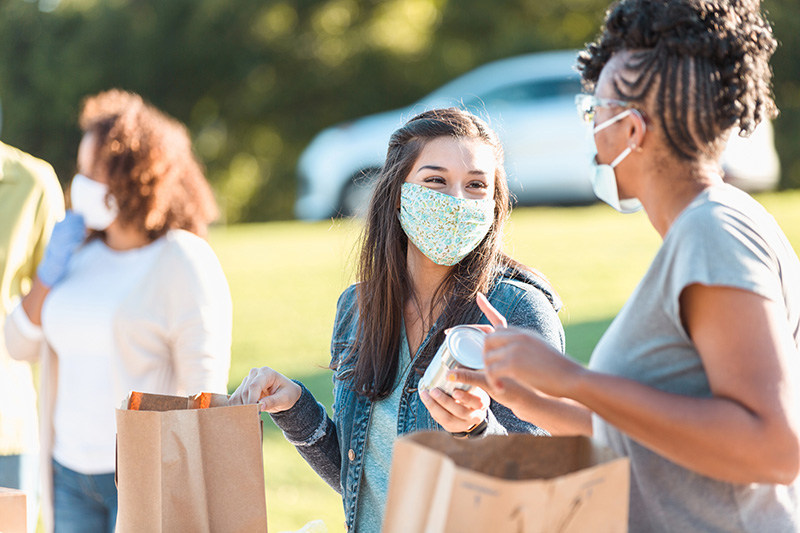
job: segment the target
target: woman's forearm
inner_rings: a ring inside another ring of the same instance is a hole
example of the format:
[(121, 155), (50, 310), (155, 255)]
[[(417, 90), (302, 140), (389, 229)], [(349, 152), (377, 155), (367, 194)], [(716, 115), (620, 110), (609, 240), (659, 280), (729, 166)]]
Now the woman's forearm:
[(718, 397), (700, 398), (667, 393), (628, 379), (587, 371), (576, 382), (569, 396), (585, 405), (609, 423), (635, 440), (659, 454), (686, 468), (707, 476), (734, 483), (747, 483), (760, 482), (789, 484), (797, 477), (800, 466), (800, 453), (797, 435), (791, 431), (791, 424), (765, 420), (733, 400)]
[(577, 402), (566, 398), (553, 398), (540, 393), (535, 393), (531, 391), (529, 399), (514, 409), (514, 413), (521, 419), (529, 421), (546, 430), (553, 436), (566, 436), (575, 435), (592, 436), (592, 414), (589, 409)]
[(34, 279), (31, 289), (27, 295), (22, 299), (21, 304), (30, 321), (37, 326), (41, 326), (41, 314), (43, 303), (50, 290), (50, 289), (41, 282), (37, 275)]
[(509, 409), (516, 418), (535, 425), (554, 435), (578, 435), (591, 436), (592, 432), (591, 411), (579, 403), (566, 398), (555, 398), (527, 387), (515, 379), (504, 378), (498, 383), (489, 381), (485, 373), (478, 371), (470, 371), (462, 369), (449, 371), (448, 380), (471, 385), (482, 388), (497, 402)]

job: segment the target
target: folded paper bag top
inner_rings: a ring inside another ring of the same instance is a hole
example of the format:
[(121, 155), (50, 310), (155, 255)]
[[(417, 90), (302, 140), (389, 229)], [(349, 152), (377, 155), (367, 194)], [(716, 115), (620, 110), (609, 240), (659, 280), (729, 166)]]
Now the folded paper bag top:
[(263, 467), (261, 418), (257, 405), (228, 406), (227, 395), (204, 393), (189, 397), (168, 396), (133, 392), (123, 402), (117, 413), (117, 427), (118, 533), (146, 531), (156, 533), (243, 533), (267, 531), (264, 472)]
[(203, 409), (213, 407), (227, 407), (229, 396), (224, 394), (202, 392), (189, 397), (175, 396), (154, 394), (131, 391), (123, 401), (120, 409), (125, 410), (158, 411), (166, 411), (186, 409)]

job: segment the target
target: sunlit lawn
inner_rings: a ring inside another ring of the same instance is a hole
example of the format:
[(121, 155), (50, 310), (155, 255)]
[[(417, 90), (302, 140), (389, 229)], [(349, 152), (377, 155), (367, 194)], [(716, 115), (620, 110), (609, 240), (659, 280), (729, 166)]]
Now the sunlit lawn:
[[(251, 367), (268, 365), (293, 378), (301, 379), (330, 410), (332, 397), (329, 371), (329, 345), (337, 296), (354, 278), (355, 246), (361, 229), (356, 221), (336, 220), (310, 224), (298, 222), (257, 224), (215, 228), (211, 240), (230, 282), (234, 305), (234, 336), (230, 388), (232, 392)], [(645, 271), (661, 241), (643, 213), (623, 216), (602, 205), (577, 208), (525, 208), (516, 210), (507, 231), (507, 251), (517, 259), (542, 271), (551, 281), (566, 304), (560, 315), (566, 329), (568, 353), (586, 362), (595, 343)], [(265, 416), (264, 457), (270, 532), (292, 531), (315, 519), (322, 519), (331, 532), (344, 531), (340, 496), (319, 479)], [(775, 215), (796, 249), (800, 249), (800, 192), (760, 195), (759, 200)]]

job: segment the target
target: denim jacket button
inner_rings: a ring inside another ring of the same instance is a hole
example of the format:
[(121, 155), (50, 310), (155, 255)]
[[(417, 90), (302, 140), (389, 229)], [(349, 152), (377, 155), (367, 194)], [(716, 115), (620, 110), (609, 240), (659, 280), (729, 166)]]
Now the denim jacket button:
[(350, 449), (348, 452), (348, 457), (351, 462), (355, 460), (355, 453), (353, 449)]

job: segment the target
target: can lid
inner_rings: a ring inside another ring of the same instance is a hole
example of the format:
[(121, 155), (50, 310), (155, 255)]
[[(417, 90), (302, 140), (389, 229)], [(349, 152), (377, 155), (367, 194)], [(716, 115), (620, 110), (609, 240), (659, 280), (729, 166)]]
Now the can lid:
[(447, 337), (447, 346), (454, 359), (461, 365), (468, 368), (478, 370), (484, 368), (483, 355), (484, 343), (486, 335), (484, 332), (476, 328), (468, 326), (457, 326), (452, 329)]

